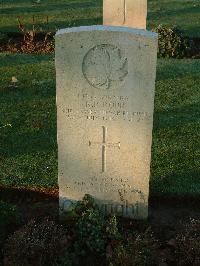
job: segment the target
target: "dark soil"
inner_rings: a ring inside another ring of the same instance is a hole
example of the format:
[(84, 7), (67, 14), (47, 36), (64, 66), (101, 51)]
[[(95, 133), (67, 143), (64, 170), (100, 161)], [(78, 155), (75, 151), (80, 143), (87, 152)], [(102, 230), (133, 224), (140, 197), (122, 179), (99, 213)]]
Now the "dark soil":
[(58, 214), (58, 208), (59, 204), (58, 199), (58, 189), (43, 189), (29, 190), (21, 188), (1, 187), (0, 188), (0, 200), (5, 200), (3, 201), (9, 202), (17, 206), (23, 216), (22, 218), (25, 223), (30, 220), (34, 218), (35, 219), (44, 217), (48, 216), (53, 218), (57, 218)]
[[(159, 248), (157, 251), (157, 257), (160, 262), (159, 265), (177, 265), (175, 262), (175, 257), (174, 248), (176, 236), (183, 224), (187, 224), (192, 219), (200, 220), (200, 199), (181, 199), (175, 198), (168, 199), (154, 196), (149, 199), (149, 218), (147, 222), (149, 227), (154, 231), (154, 235), (159, 242)], [(30, 190), (21, 188), (0, 187), (0, 199), (14, 204), (17, 206), (22, 214), (23, 222), (25, 224), (32, 219), (39, 219), (49, 217), (54, 220), (58, 221), (58, 189), (35, 189)], [(143, 230), (142, 222), (133, 221), (126, 219), (121, 219), (120, 222), (125, 228), (129, 229), (135, 226)]]

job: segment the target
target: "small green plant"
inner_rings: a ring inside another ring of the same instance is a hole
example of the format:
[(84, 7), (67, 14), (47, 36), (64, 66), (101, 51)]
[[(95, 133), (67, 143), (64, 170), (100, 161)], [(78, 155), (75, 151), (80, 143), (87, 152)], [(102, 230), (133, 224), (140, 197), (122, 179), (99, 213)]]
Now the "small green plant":
[(75, 204), (70, 216), (71, 221), (70, 225), (61, 225), (53, 221), (46, 219), (41, 222), (32, 221), (17, 231), (7, 239), (3, 249), (5, 265), (36, 265), (40, 266), (47, 265), (61, 266), (84, 265), (114, 265), (125, 266), (155, 265), (154, 255), (155, 247), (155, 242), (150, 230), (146, 230), (144, 233), (140, 233), (135, 230), (125, 230), (123, 234), (123, 225), (119, 231), (117, 218), (114, 216), (104, 216), (90, 195), (85, 195), (84, 199)]
[(93, 209), (88, 209), (82, 213), (81, 217), (77, 222), (75, 228), (76, 231), (77, 229), (77, 239), (75, 243), (75, 249), (77, 253), (80, 253), (80, 255), (84, 255), (88, 252), (86, 251), (93, 252), (97, 252), (101, 253), (105, 251), (105, 247), (106, 243), (103, 232), (104, 226), (104, 220), (102, 216), (101, 216), (99, 212)]
[(0, 243), (4, 241), (7, 236), (16, 226), (20, 224), (20, 216), (19, 212), (16, 207), (16, 206), (6, 202), (2, 201), (0, 201)]
[(118, 232), (116, 217), (110, 217), (106, 218), (101, 212), (96, 204), (95, 204), (93, 199), (89, 195), (85, 195), (82, 201), (77, 203), (74, 209), (75, 213), (76, 213), (78, 218), (75, 224), (75, 228), (77, 236), (75, 243), (75, 248), (76, 252), (80, 253), (80, 255), (84, 255), (89, 252), (93, 252), (101, 254), (105, 253), (106, 243), (109, 238), (114, 238), (119, 235), (119, 230)]
[[(73, 230), (74, 232), (74, 241), (71, 249), (71, 253), (66, 253), (66, 260), (69, 264), (69, 258), (71, 258), (71, 263), (77, 263), (79, 266), (84, 260), (85, 265), (92, 265), (97, 257), (102, 263), (103, 259), (105, 262), (106, 247), (109, 242), (122, 238), (117, 226), (117, 220), (115, 216), (111, 216), (107, 217), (101, 212), (99, 208), (95, 203), (93, 198), (89, 195), (85, 195), (82, 201), (77, 202), (74, 207), (70, 215), (70, 220), (73, 216), (74, 226)], [(64, 265), (64, 258), (61, 265)]]
[(183, 35), (182, 31), (175, 27), (174, 28), (170, 28), (164, 27), (160, 24), (156, 29), (152, 30), (158, 33), (158, 53), (159, 57), (164, 57), (171, 58), (169, 57), (176, 58), (182, 58), (186, 57), (191, 56), (195, 47), (194, 43)]
[(107, 238), (113, 239), (116, 240), (121, 239), (121, 235), (118, 228), (118, 224), (116, 216), (111, 216), (107, 218), (105, 222), (105, 230)]
[(157, 243), (150, 229), (146, 229), (143, 233), (139, 233), (136, 229), (130, 232), (125, 229), (123, 235), (123, 226), (119, 231), (117, 218), (114, 216), (104, 216), (90, 195), (85, 195), (82, 201), (77, 202), (74, 206), (70, 218), (74, 217), (73, 234), (73, 243), (71, 247), (67, 252), (64, 257), (60, 258), (55, 265), (65, 266), (68, 265), (91, 265), (130, 266), (156, 265), (155, 260), (156, 255), (154, 254), (157, 247)]

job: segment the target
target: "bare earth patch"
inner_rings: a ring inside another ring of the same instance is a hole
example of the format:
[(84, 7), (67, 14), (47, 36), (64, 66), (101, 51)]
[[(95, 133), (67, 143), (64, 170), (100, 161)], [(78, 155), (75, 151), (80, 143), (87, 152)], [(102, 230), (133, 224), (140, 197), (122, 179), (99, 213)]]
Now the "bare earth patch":
[[(190, 225), (191, 221), (199, 221), (200, 215), (199, 200), (185, 199), (170, 199), (156, 198), (150, 198), (149, 211), (149, 218), (147, 222), (143, 222), (126, 219), (119, 219), (119, 223), (123, 228), (125, 235), (127, 231), (136, 229), (142, 233), (149, 227), (152, 231), (155, 238), (159, 242), (155, 251), (156, 254), (158, 265), (177, 265), (177, 258), (182, 252), (180, 248), (178, 249), (180, 254), (177, 253), (177, 247), (183, 240), (182, 234), (183, 227), (187, 229)], [(7, 201), (16, 205), (20, 211), (23, 217), (23, 224), (27, 224), (30, 220), (42, 220), (48, 217), (54, 221), (58, 222), (58, 189), (33, 189), (29, 190), (25, 188), (0, 187), (0, 200)], [(187, 241), (187, 234), (191, 242), (191, 236), (186, 229), (184, 237)], [(183, 260), (179, 265), (185, 265)], [(190, 245), (187, 249), (191, 248), (192, 251), (194, 249)], [(194, 261), (194, 265), (196, 265)]]

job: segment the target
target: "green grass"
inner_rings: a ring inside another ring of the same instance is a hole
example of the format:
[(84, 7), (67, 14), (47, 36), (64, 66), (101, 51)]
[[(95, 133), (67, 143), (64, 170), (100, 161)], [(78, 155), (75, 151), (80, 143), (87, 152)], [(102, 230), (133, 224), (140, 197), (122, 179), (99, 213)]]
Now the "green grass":
[[(61, 28), (84, 25), (102, 24), (102, 12), (103, 0), (41, 0), (41, 4), (35, 4), (30, 0), (0, 0), (0, 31), (9, 32), (14, 32), (18, 31), (17, 26), (17, 17), (19, 16), (25, 25), (26, 25), (30, 28), (32, 24), (32, 17), (35, 16), (35, 21), (45, 30), (57, 31), (56, 29)], [(173, 26), (177, 26), (184, 30), (186, 35), (200, 38), (200, 21), (199, 17), (200, 11), (200, 0), (164, 0), (160, 1), (156, 0), (148, 0), (148, 29), (151, 29), (161, 24), (171, 27)], [(46, 17), (47, 15), (49, 18), (49, 24), (45, 25)]]
[[(35, 18), (35, 22), (44, 30), (48, 30), (55, 31), (60, 28), (64, 28), (68, 27), (86, 25), (102, 24), (102, 0), (58, 0), (60, 1), (52, 0), (41, 0), (41, 4), (32, 4), (32, 1), (15, 0), (11, 1), (4, 1), (2, 7), (0, 10), (0, 31), (7, 32), (17, 32), (17, 17), (20, 17), (22, 22), (30, 28), (31, 28), (34, 14)], [(47, 15), (50, 23), (46, 26), (46, 19)]]
[(200, 196), (200, 109), (200, 60), (182, 60), (159, 60), (157, 75), (155, 106), (154, 129), (153, 140), (152, 175), (151, 179), (152, 191), (156, 193), (176, 194), (184, 196), (191, 195)]
[[(0, 99), (1, 105), (0, 126), (11, 123), (12, 127), (0, 128), (0, 184), (33, 187), (46, 187), (57, 186), (57, 159), (56, 126), (55, 81), (54, 56), (38, 56), (15, 54), (0, 54)], [(159, 60), (157, 74), (154, 123), (151, 180), (151, 193), (172, 195), (199, 196), (200, 192), (200, 87), (200, 60), (182, 60)], [(19, 80), (17, 88), (10, 86), (12, 75)]]
[(200, 38), (200, 0), (160, 0), (162, 1), (154, 0), (148, 0), (148, 29), (152, 29), (160, 24), (170, 27), (176, 26), (184, 30), (184, 34), (187, 36)]
[[(1, 54), (0, 57), (0, 75), (2, 78), (0, 82), (0, 100), (1, 104), (0, 125), (2, 126), (8, 123), (13, 126), (0, 129), (0, 178), (2, 184), (11, 185), (46, 186), (57, 185), (57, 168), (56, 159), (57, 155), (56, 140), (56, 117), (55, 94), (55, 76), (54, 65), (52, 56), (38, 56), (22, 55), (18, 54), (14, 55), (5, 55)], [(19, 80), (18, 88), (9, 87), (12, 75)]]

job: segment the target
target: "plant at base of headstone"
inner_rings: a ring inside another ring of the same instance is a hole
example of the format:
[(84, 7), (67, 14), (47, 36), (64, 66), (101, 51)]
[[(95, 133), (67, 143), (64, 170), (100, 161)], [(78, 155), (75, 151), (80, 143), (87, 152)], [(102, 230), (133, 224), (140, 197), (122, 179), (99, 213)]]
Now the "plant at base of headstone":
[(82, 201), (78, 201), (75, 205), (74, 207), (74, 211), (76, 214), (80, 214), (80, 215), (85, 211), (89, 209), (98, 209), (98, 207), (95, 203), (93, 198), (88, 194), (86, 194), (83, 198), (83, 200)]
[(68, 212), (68, 214), (66, 218), (67, 222), (69, 222), (71, 220), (75, 222), (80, 218), (81, 218), (83, 212), (89, 209), (94, 209), (99, 207), (94, 203), (94, 202), (93, 198), (90, 195), (86, 194), (81, 201), (77, 201), (70, 212)]
[(104, 237), (103, 231), (104, 227), (104, 221), (103, 217), (97, 210), (93, 209), (88, 209), (82, 213), (81, 217), (77, 222), (75, 228), (77, 235), (77, 239), (75, 243), (75, 249), (76, 253), (84, 256), (85, 255), (89, 252), (93, 252), (102, 253), (105, 251), (106, 240)]
[(158, 56), (160, 57), (164, 57), (171, 58), (169, 57), (176, 58), (180, 58), (191, 57), (194, 52), (195, 48), (195, 45), (193, 41), (188, 38), (184, 36), (181, 30), (175, 27), (171, 28), (168, 28), (161, 25), (159, 25), (156, 29), (152, 29), (159, 34), (158, 43)]
[(107, 227), (105, 228), (107, 237), (111, 239), (112, 242), (113, 238), (115, 240), (120, 240), (121, 238), (121, 234), (119, 233), (118, 224), (116, 216), (110, 216), (106, 221), (105, 226)]
[(122, 238), (118, 228), (117, 220), (115, 216), (104, 216), (97, 205), (95, 204), (94, 200), (90, 195), (86, 194), (82, 201), (78, 201), (74, 206), (71, 212), (68, 216), (68, 225), (70, 220), (73, 220), (71, 226), (73, 233), (73, 243), (71, 247), (67, 252), (64, 257), (59, 259), (58, 265), (70, 265), (70, 263), (80, 265), (97, 265), (93, 262), (100, 259), (105, 262), (106, 254), (106, 246), (111, 242), (117, 241)]
[(94, 202), (93, 198), (89, 195), (85, 195), (82, 201), (77, 202), (72, 212), (74, 213), (77, 220), (75, 224), (76, 240), (74, 244), (75, 250), (76, 253), (82, 256), (86, 255), (89, 252), (93, 252), (102, 254), (105, 253), (107, 241), (110, 239), (120, 238), (120, 234), (117, 227), (117, 221), (115, 216), (105, 217), (101, 212), (98, 207)]

